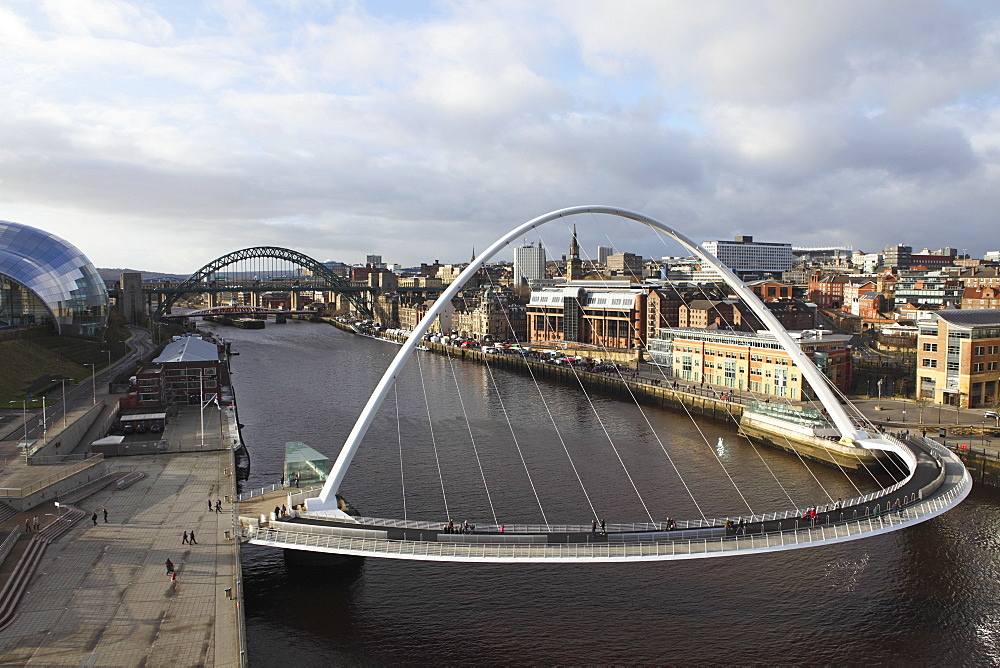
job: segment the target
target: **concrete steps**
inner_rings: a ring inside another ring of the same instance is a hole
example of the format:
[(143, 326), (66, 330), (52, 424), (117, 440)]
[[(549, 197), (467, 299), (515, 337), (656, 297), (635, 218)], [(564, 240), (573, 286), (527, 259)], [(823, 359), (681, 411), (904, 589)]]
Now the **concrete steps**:
[[(71, 528), (73, 524), (87, 516), (84, 511), (70, 506), (62, 506), (67, 510), (61, 514), (60, 518), (41, 531), (32, 535), (26, 548), (15, 566), (6, 584), (0, 594), (0, 632), (14, 621), (17, 607), (30, 580), (37, 568), (46, 549), (50, 543)], [(26, 533), (22, 538), (28, 538)]]

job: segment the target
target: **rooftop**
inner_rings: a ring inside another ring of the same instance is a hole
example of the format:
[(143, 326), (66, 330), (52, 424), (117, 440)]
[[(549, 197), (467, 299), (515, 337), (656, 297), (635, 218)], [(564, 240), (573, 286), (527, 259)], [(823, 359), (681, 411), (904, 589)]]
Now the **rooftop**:
[(196, 337), (184, 337), (179, 340), (166, 345), (160, 356), (152, 361), (156, 363), (201, 362), (219, 362), (219, 355), (217, 345)]
[(971, 309), (969, 310), (950, 310), (937, 312), (938, 317), (950, 323), (958, 325), (977, 325), (1000, 326), (1000, 309)]

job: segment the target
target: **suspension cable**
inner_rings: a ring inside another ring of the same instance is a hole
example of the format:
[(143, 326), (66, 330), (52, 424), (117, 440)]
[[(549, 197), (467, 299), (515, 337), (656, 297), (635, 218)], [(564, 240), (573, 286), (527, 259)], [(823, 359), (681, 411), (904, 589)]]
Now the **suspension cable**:
[(408, 520), (407, 511), (405, 485), (404, 467), (403, 460), (403, 446), (399, 410), (398, 386), (394, 383), (393, 386), (395, 401), (396, 422), (399, 451), (401, 489), (404, 521)]
[(493, 502), (474, 436), (472, 428), (465, 405), (461, 390), (455, 370), (453, 357), (446, 347), (446, 354), (452, 375), (464, 418), (469, 434), (475, 457), (483, 483), (495, 524), (499, 525)]
[[(614, 364), (614, 368), (637, 408), (662, 450), (667, 457), (702, 517), (704, 519), (705, 515), (686, 482), (680, 474), (666, 448), (639, 402), (637, 397), (628, 382), (624, 377), (618, 364)], [(726, 468), (719, 455), (711, 445), (700, 426), (685, 405), (681, 402), (686, 414), (706, 445), (711, 451), (727, 477), (748, 509), (753, 514), (752, 507)], [(635, 329), (630, 319), (628, 325), (630, 336), (634, 339)], [(609, 350), (603, 341), (599, 346), (607, 356)], [(585, 313), (583, 305), (576, 301), (581, 312)], [(579, 383), (580, 381), (575, 368), (574, 372)]]
[[(792, 446), (786, 434), (781, 434), (790, 450), (796, 453), (803, 465), (810, 473), (816, 482), (831, 501), (832, 497), (815, 475), (796, 448)], [(829, 458), (845, 477), (859, 495), (862, 494), (854, 481), (847, 473), (836, 457), (831, 454), (825, 443), (821, 446), (827, 451)], [(878, 482), (876, 478), (867, 465), (856, 452), (850, 453), (868, 473)], [(825, 382), (839, 394), (842, 394), (829, 377), (824, 375)], [(734, 329), (732, 324), (728, 320), (723, 312), (717, 310), (718, 315), (726, 322), (727, 327)], [(694, 284), (706, 300), (711, 301), (701, 284)], [(666, 248), (665, 241), (658, 230), (654, 230), (657, 237)], [(815, 407), (815, 400), (808, 395), (804, 395), (805, 400)], [(668, 277), (666, 282), (671, 285), (679, 298), (680, 294)], [(756, 393), (749, 385), (747, 391), (756, 398)], [(782, 396), (784, 402), (791, 407), (790, 399)], [(752, 441), (747, 437), (752, 446)], [(781, 485), (780, 481), (774, 479)]]
[(433, 422), (431, 418), (430, 407), (426, 389), (426, 385), (419, 356), (417, 356), (419, 374), (421, 381), (421, 386), (427, 413), (428, 422), (433, 448), (434, 455), (440, 482), (446, 517), (450, 520), (450, 512), (449, 512), (443, 477), (433, 425)]

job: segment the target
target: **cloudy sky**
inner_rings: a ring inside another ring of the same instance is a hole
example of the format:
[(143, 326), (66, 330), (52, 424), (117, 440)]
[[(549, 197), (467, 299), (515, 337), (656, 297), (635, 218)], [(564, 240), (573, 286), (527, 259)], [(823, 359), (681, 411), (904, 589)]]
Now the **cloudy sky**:
[[(260, 244), (290, 247), (322, 260), (360, 261), (375, 252), (389, 262), (462, 261), (515, 225), (551, 210), (578, 204), (609, 204), (637, 210), (673, 225), (698, 241), (751, 233), (757, 240), (878, 250), (888, 243), (965, 248), (976, 254), (1000, 247), (997, 219), (1000, 124), (1000, 2), (849, 2), (591, 2), (580, 0), (464, 2), (293, 0), (0, 0), (0, 218), (46, 229), (75, 243), (99, 266), (187, 273), (229, 251)], [(580, 242), (590, 248), (606, 240), (585, 234)]]

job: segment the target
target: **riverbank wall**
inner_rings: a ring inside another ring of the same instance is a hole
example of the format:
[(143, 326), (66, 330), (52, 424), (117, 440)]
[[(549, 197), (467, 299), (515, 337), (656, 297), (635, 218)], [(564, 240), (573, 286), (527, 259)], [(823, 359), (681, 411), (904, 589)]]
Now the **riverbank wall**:
[(975, 484), (980, 484), (993, 487), (1000, 487), (1000, 452), (984, 448), (980, 448), (964, 444), (960, 444), (956, 446), (948, 445), (950, 449), (957, 454), (969, 471)]

